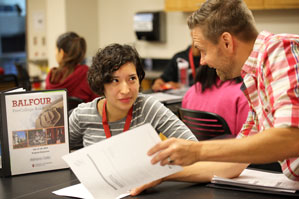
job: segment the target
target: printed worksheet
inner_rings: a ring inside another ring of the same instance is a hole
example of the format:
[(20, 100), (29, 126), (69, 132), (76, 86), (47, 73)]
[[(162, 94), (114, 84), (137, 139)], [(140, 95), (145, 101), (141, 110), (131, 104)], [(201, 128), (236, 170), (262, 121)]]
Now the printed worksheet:
[(113, 199), (122, 194), (126, 193), (131, 189), (161, 178), (173, 174), (183, 169), (179, 166), (174, 166), (170, 165), (162, 166), (159, 164), (153, 165), (150, 163), (151, 157), (147, 155), (148, 150), (161, 140), (154, 128), (149, 123), (110, 138), (106, 140), (81, 149), (65, 156), (63, 158), (69, 165), (79, 180), (91, 194), (95, 198)]

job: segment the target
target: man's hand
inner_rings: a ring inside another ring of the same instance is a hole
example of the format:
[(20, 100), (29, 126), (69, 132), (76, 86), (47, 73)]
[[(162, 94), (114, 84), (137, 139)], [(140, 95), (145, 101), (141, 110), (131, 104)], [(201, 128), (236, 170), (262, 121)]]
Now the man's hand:
[(190, 165), (198, 161), (199, 161), (197, 157), (198, 150), (194, 145), (198, 142), (185, 140), (183, 139), (171, 138), (169, 139), (159, 143), (149, 150), (148, 155), (151, 155), (156, 154), (152, 159), (150, 163), (155, 164), (159, 162), (163, 166), (167, 164), (185, 166)]
[(152, 182), (141, 186), (130, 191), (131, 196), (135, 196), (139, 194), (146, 189), (156, 186), (162, 182), (163, 180), (164, 179), (159, 179), (157, 180)]

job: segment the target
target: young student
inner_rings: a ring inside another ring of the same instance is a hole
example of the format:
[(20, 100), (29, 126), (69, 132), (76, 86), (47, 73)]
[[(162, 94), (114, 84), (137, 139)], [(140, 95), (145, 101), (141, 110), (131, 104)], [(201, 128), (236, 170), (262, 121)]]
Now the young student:
[(193, 85), (195, 77), (196, 71), (200, 64), (200, 51), (197, 49), (192, 45), (191, 44), (188, 48), (175, 54), (171, 59), (170, 61), (164, 70), (162, 75), (157, 79), (154, 82), (152, 86), (152, 90), (156, 92), (165, 90), (170, 89), (177, 89), (182, 87), (179, 80), (179, 71), (178, 62), (181, 61), (188, 63), (188, 71), (191, 70), (190, 74), (188, 78), (189, 86)]
[(59, 36), (56, 43), (56, 59), (59, 66), (51, 69), (46, 78), (46, 89), (55, 89), (66, 88), (69, 96), (71, 96), (79, 98), (86, 102), (92, 101), (94, 98), (99, 97), (93, 92), (92, 92), (88, 84), (87, 79), (88, 66), (80, 63), (85, 59), (86, 47), (86, 43), (84, 38), (80, 36), (73, 32), (68, 32)]
[(220, 115), (226, 121), (228, 125), (232, 135), (236, 136), (240, 131), (247, 118), (249, 108), (247, 99), (242, 92), (240, 88), (242, 83), (242, 78), (238, 77), (233, 80), (221, 81), (217, 75), (216, 70), (205, 65), (199, 67), (196, 73), (195, 84), (191, 87), (188, 90), (185, 94), (182, 101), (182, 107), (187, 109), (203, 111), (211, 112)]
[(93, 62), (88, 74), (88, 81), (92, 90), (101, 97), (97, 98), (90, 102), (80, 104), (72, 113), (69, 118), (70, 134), (70, 144), (71, 148), (77, 148), (90, 145), (146, 123), (150, 123), (155, 128), (157, 132), (162, 134), (167, 137), (175, 137), (195, 141), (196, 139), (190, 130), (167, 108), (161, 103), (152, 97), (139, 94), (141, 82), (145, 74), (137, 51), (129, 45), (112, 44), (100, 50), (93, 58)]
[(247, 7), (243, 0), (208, 0), (188, 18), (188, 25), (192, 32), (192, 36), (195, 47), (201, 51), (201, 64), (206, 64), (216, 69), (218, 75), (222, 81), (242, 75), (244, 83), (241, 88), (248, 100), (250, 108), (247, 120), (237, 138), (233, 139), (194, 142), (172, 138), (162, 142), (155, 146), (149, 151), (148, 155), (155, 154), (151, 162), (156, 165), (159, 161), (161, 165), (172, 164), (185, 166), (183, 171), (134, 189), (131, 194), (136, 195), (145, 189), (156, 185), (166, 180), (177, 180), (197, 182), (209, 182), (214, 175), (227, 178), (237, 177), (250, 163), (261, 164), (279, 161), (283, 172), (289, 179), (299, 181), (299, 99), (298, 88), (299, 82), (298, 78), (299, 56), (299, 35), (287, 34), (272, 34), (266, 31), (258, 32), (251, 12)]

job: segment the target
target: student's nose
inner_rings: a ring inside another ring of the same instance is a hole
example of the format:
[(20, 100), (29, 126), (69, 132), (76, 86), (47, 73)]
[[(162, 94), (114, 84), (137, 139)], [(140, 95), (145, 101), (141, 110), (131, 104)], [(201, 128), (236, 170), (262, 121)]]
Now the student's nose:
[(129, 91), (130, 90), (129, 87), (128, 83), (125, 81), (123, 81), (120, 86), (121, 88), (120, 87), (120, 92), (123, 94), (127, 94)]

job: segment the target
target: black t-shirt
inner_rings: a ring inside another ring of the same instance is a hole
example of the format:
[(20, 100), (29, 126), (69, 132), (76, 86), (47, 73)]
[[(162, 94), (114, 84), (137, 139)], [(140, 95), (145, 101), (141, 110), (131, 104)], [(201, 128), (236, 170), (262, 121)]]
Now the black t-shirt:
[[(166, 82), (172, 81), (174, 82), (178, 82), (179, 70), (178, 72), (177, 58), (181, 58), (189, 62), (189, 71), (191, 68), (189, 60), (189, 51), (191, 47), (190, 45), (186, 50), (179, 52), (172, 57), (172, 58), (164, 70), (162, 75), (161, 76), (162, 79)], [(200, 64), (200, 56), (195, 56), (197, 57), (193, 57), (194, 61), (195, 69), (197, 69)], [(189, 75), (189, 84), (190, 86), (193, 85), (194, 81), (192, 74), (192, 71)]]

